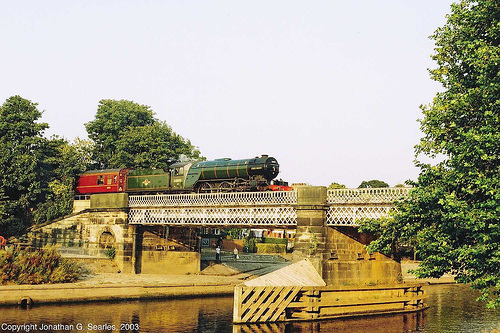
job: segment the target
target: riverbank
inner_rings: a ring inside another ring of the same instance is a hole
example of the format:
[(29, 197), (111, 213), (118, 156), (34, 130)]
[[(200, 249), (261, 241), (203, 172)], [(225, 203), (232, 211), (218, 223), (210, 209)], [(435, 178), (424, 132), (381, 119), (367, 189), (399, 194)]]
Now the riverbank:
[(23, 300), (37, 304), (112, 301), (117, 301), (198, 297), (225, 296), (232, 296), (235, 285), (240, 283), (249, 276), (246, 273), (232, 276), (182, 275), (164, 275), (146, 274), (140, 275), (109, 273), (93, 274), (80, 282), (61, 284), (31, 285), (8, 285), (0, 286), (0, 306), (18, 306)]
[[(28, 285), (8, 285), (0, 286), (0, 306), (17, 306), (24, 301), (32, 301), (34, 305), (44, 304), (65, 303), (140, 300), (155, 299), (171, 299), (220, 296), (233, 296), (234, 286), (254, 277), (254, 271), (245, 273), (224, 265), (214, 265), (204, 270), (204, 274), (188, 275), (132, 274), (108, 273), (113, 270), (100, 268), (102, 273), (91, 274), (79, 282), (63, 284)], [(453, 276), (445, 276), (439, 279), (417, 279), (407, 270), (417, 268), (418, 262), (402, 262), (402, 270), (404, 283), (418, 283), (433, 284), (454, 283)]]
[(404, 283), (413, 283), (436, 284), (452, 284), (456, 282), (453, 276), (449, 274), (445, 274), (439, 278), (433, 278), (417, 279), (415, 275), (409, 271), (416, 270), (419, 265), (419, 261), (406, 260), (401, 262), (402, 276)]

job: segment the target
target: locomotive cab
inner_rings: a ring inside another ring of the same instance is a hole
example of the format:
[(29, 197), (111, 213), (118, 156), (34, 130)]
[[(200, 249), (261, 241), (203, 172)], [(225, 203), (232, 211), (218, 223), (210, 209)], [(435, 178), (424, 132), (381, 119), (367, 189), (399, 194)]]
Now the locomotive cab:
[(175, 163), (170, 166), (171, 182), (171, 188), (174, 190), (184, 190), (185, 188), (186, 178), (188, 174), (188, 172), (192, 164), (192, 162), (178, 162), (180, 163)]

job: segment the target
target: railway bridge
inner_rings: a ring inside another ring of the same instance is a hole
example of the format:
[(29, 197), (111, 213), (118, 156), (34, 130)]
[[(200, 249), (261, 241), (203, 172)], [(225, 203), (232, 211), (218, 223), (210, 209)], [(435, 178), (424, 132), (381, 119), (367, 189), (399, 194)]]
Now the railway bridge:
[(103, 249), (107, 243), (112, 243), (116, 253), (115, 261), (123, 272), (147, 273), (151, 267), (162, 267), (158, 262), (169, 263), (177, 268), (182, 267), (184, 262), (194, 262), (199, 269), (199, 253), (182, 254), (171, 251), (158, 251), (144, 250), (144, 233), (164, 227), (263, 228), (296, 228), (293, 262), (308, 257), (328, 284), (369, 284), (391, 283), (398, 279), (401, 273), (399, 264), (380, 254), (367, 254), (363, 246), (371, 241), (370, 235), (358, 234), (358, 221), (368, 218), (377, 219), (388, 215), (394, 209), (394, 201), (407, 195), (410, 188), (328, 189), (318, 186), (297, 187), (294, 191), (187, 194), (129, 195), (124, 193), (93, 195), (88, 201), (75, 202), (75, 207), (84, 205), (70, 216), (33, 230), (30, 236), (34, 247), (46, 244), (58, 244), (65, 249), (78, 249), (79, 252)]
[(318, 186), (317, 196), (311, 196), (307, 190), (311, 187), (305, 187), (303, 191), (299, 189), (294, 191), (236, 192), (201, 194), (170, 194), (148, 195), (133, 195), (128, 197), (128, 204), (130, 208), (128, 223), (132, 225), (179, 225), (229, 227), (276, 227), (293, 228), (297, 226), (298, 211), (302, 209), (304, 204), (314, 203), (317, 209), (325, 212), (324, 225), (335, 227), (342, 226), (357, 227), (360, 220), (369, 218), (376, 219), (387, 215), (394, 207), (394, 201), (407, 195), (409, 188), (377, 188), (355, 189), (340, 189), (328, 190)]

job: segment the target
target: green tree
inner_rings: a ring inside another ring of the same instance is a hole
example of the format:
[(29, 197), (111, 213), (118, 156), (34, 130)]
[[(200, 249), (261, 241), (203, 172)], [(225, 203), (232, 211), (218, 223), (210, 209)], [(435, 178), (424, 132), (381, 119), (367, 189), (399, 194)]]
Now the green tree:
[(328, 187), (328, 189), (344, 189), (347, 187), (343, 184), (337, 183), (336, 182), (332, 182)]
[(11, 96), (0, 108), (0, 233), (4, 236), (18, 235), (23, 232), (32, 221), (32, 210), (36, 208), (37, 203), (43, 201), (45, 193), (48, 188), (47, 175), (54, 169), (46, 155), (51, 149), (50, 143), (42, 135), (48, 124), (36, 122), (43, 115), (37, 108), (37, 104), (18, 96)]
[(240, 239), (242, 235), (242, 229), (238, 228), (229, 228), (231, 229), (227, 229), (227, 234), (230, 238), (231, 239), (235, 240), (236, 239)]
[(244, 252), (253, 253), (254, 253), (257, 251), (257, 247), (256, 245), (257, 241), (254, 234), (252, 230), (248, 230), (248, 235), (244, 238), (243, 243), (243, 248)]
[(439, 277), (445, 273), (455, 273), (457, 282), (468, 283), (482, 292), (481, 300), (488, 301), (488, 306), (498, 306), (500, 302), (500, 139), (500, 24), (500, 7), (497, 1), (482, 0), (476, 1), (465, 0), (453, 5), (445, 25), (437, 30), (432, 37), (436, 44), (435, 53), (432, 57), (437, 63), (437, 68), (430, 71), (432, 78), (443, 85), (444, 91), (437, 93), (431, 105), (422, 106), (424, 117), (420, 122), (424, 135), (416, 149), (417, 156), (424, 154), (432, 157), (441, 156), (442, 161), (434, 165), (417, 162), (421, 170), (408, 199), (397, 204), (400, 213), (379, 227), (379, 240), (370, 245), (372, 251), (390, 244), (405, 244), (415, 246), (422, 262), (416, 274), (421, 277)]
[(118, 101), (106, 99), (100, 101), (98, 107), (95, 119), (85, 124), (86, 129), (89, 137), (95, 144), (94, 156), (99, 168), (107, 168), (114, 167), (114, 157), (117, 152), (117, 145), (124, 133), (138, 127), (154, 125), (155, 121), (154, 114), (150, 107), (129, 101), (125, 100)]
[(91, 141), (77, 138), (74, 143), (69, 143), (63, 139), (54, 137), (48, 142), (51, 147), (46, 156), (46, 165), (51, 165), (52, 173), (44, 175), (48, 181), (48, 186), (44, 200), (38, 203), (37, 208), (33, 213), (33, 219), (34, 223), (42, 223), (71, 213), (73, 204), (75, 182), (79, 175), (87, 169), (91, 163), (90, 157), (92, 146)]
[(389, 186), (386, 182), (378, 180), (372, 180), (368, 181), (362, 181), (362, 183), (357, 187), (360, 188), (380, 188), (389, 187)]
[(173, 132), (170, 126), (163, 122), (156, 121), (153, 125), (137, 127), (131, 129), (123, 134), (116, 144), (116, 148), (117, 152), (110, 161), (113, 166), (127, 166), (137, 168), (152, 168), (150, 167), (164, 168), (177, 161), (183, 155), (195, 159), (199, 158), (199, 153), (190, 142), (185, 140), (180, 136)]
[(95, 143), (93, 156), (98, 168), (115, 168), (128, 167), (137, 168), (166, 167), (179, 159), (181, 154), (194, 159), (199, 158), (199, 153), (189, 141), (174, 133), (167, 124), (156, 119), (152, 110), (147, 106), (124, 100), (117, 101), (113, 100), (100, 100), (95, 119), (85, 125), (90, 139)]

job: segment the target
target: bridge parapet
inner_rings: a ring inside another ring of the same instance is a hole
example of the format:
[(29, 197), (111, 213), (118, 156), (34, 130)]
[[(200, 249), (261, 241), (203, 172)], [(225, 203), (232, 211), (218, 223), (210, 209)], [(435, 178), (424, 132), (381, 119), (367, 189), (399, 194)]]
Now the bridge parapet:
[(327, 191), (327, 202), (330, 204), (352, 204), (371, 203), (384, 204), (382, 203), (392, 204), (396, 200), (406, 197), (411, 189), (407, 187), (398, 187), (394, 188), (368, 188), (346, 189), (331, 189)]
[(327, 191), (327, 203), (330, 205), (327, 213), (326, 222), (328, 226), (357, 226), (359, 221), (365, 219), (378, 219), (382, 217), (388, 216), (391, 211), (396, 209), (394, 206), (394, 201), (402, 199), (406, 197), (412, 188), (370, 188), (348, 189), (332, 189)]
[(238, 206), (242, 205), (247, 206), (274, 205), (288, 205), (297, 203), (297, 191), (269, 191), (267, 192), (234, 192), (220, 193), (194, 194), (170, 194), (148, 195), (137, 195), (129, 196), (129, 207), (168, 207), (172, 206), (176, 207), (183, 206), (189, 207), (196, 206)]
[(296, 222), (296, 213), (293, 206), (297, 203), (297, 191), (272, 191), (268, 192), (240, 192), (193, 194), (172, 194), (129, 196), (130, 213), (129, 211), (129, 224), (153, 224), (221, 226), (226, 225), (250, 225), (293, 227)]
[[(129, 224), (136, 224), (204, 225), (225, 226), (256, 226), (295, 227), (297, 223), (297, 216), (298, 196), (297, 191), (271, 191), (269, 192), (232, 192), (224, 193), (140, 195), (129, 196)], [(377, 219), (388, 215), (390, 211), (395, 209), (393, 202), (408, 195), (410, 188), (370, 188), (366, 189), (344, 189), (328, 190), (326, 198), (326, 226), (357, 226), (359, 220), (370, 218)]]

